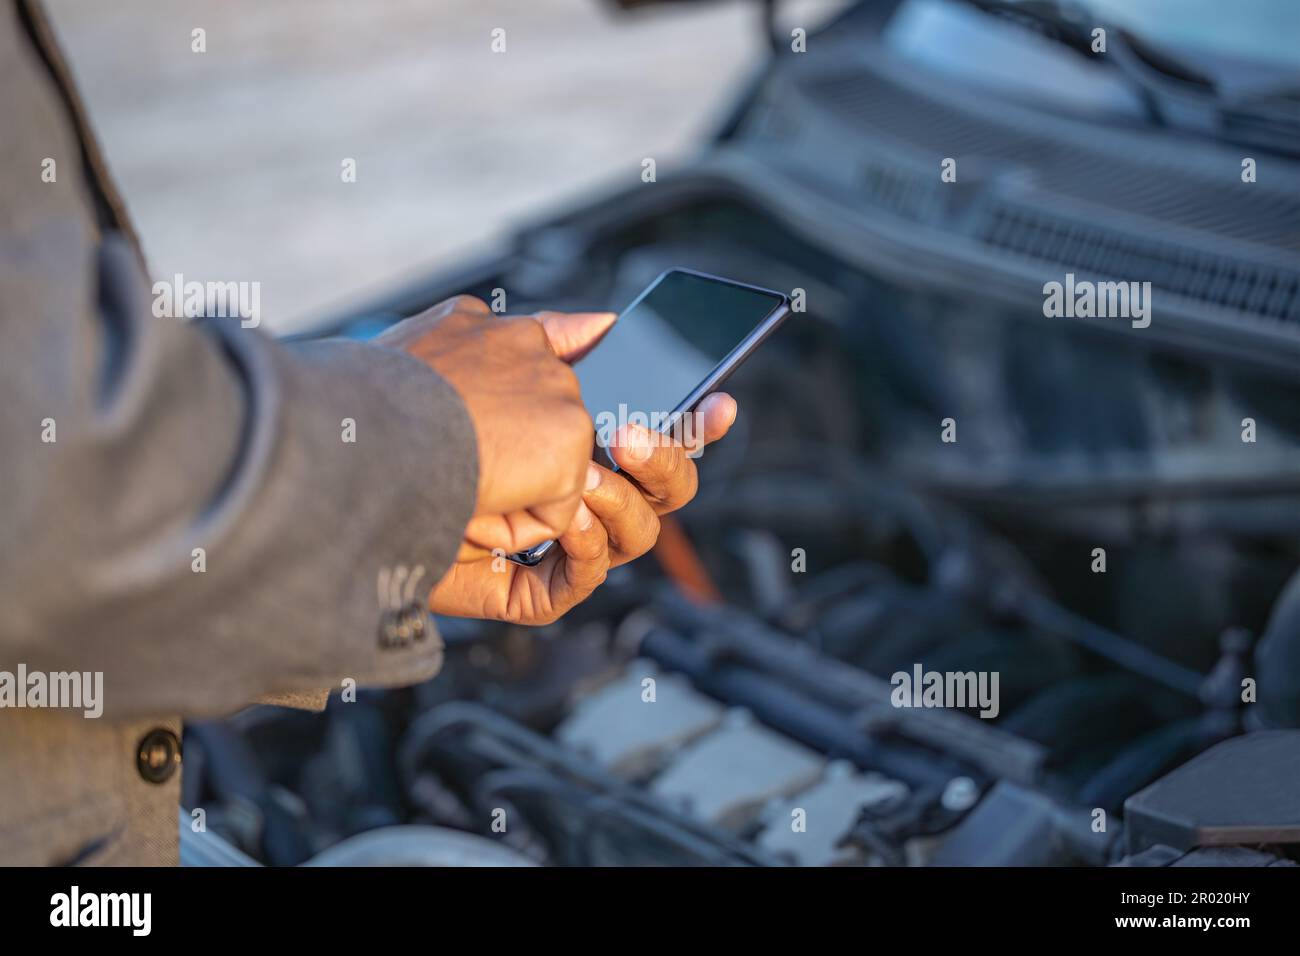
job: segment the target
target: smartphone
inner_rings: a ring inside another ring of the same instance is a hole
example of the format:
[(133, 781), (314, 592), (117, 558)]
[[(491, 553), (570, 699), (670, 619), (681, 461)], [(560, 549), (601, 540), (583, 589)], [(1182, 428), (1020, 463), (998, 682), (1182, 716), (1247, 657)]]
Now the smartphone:
[[(703, 441), (692, 413), (703, 399), (721, 386), (789, 314), (789, 300), (783, 293), (685, 269), (674, 269), (663, 273), (622, 312), (603, 340), (575, 366), (586, 405), (596, 427), (597, 457), (612, 467), (606, 447), (618, 428), (629, 421), (671, 435), (690, 448)], [(551, 540), (509, 557), (514, 562), (529, 566), (538, 564), (556, 543)]]

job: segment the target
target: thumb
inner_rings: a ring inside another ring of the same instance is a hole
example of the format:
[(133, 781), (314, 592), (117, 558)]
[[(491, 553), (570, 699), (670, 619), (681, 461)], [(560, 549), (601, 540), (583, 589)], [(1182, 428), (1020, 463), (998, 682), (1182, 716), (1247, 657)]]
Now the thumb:
[(609, 312), (562, 313), (551, 311), (543, 311), (535, 314), (534, 318), (541, 322), (546, 332), (550, 345), (558, 357), (571, 364), (582, 358), (598, 343), (614, 324), (617, 314)]

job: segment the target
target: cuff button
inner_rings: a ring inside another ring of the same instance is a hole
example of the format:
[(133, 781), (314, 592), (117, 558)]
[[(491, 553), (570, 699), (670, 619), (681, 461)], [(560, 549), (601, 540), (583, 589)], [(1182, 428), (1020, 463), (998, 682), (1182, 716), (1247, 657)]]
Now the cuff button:
[(140, 775), (146, 781), (156, 784), (164, 783), (172, 777), (181, 762), (181, 744), (176, 735), (172, 732), (163, 728), (156, 728), (145, 735), (140, 742), (137, 749), (137, 768)]
[(405, 646), (410, 640), (410, 627), (404, 622), (405, 615), (397, 611), (385, 611), (381, 617), (379, 631), (379, 646), (384, 649), (393, 649)]
[(410, 633), (413, 640), (417, 642), (422, 641), (430, 632), (428, 614), (424, 606), (417, 601), (407, 606), (406, 614)]

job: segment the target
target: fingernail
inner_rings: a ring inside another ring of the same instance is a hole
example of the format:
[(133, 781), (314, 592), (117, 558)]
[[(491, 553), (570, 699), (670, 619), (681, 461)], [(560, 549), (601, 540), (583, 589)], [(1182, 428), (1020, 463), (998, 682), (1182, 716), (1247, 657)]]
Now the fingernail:
[(602, 479), (599, 468), (593, 463), (588, 463), (585, 487), (585, 491), (590, 491), (598, 487)]
[(649, 432), (638, 426), (629, 426), (626, 431), (626, 445), (628, 457), (635, 461), (644, 461), (648, 459), (653, 451)]
[(593, 513), (584, 502), (580, 501), (578, 507), (575, 517), (577, 525), (580, 530), (586, 530), (590, 528), (595, 520)]

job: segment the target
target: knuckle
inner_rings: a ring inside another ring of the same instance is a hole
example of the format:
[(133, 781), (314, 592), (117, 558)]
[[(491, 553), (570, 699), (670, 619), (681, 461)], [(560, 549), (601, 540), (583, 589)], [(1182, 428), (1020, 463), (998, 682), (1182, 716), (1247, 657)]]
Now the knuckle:
[(678, 447), (666, 443), (659, 445), (655, 452), (656, 459), (662, 477), (669, 486), (674, 488), (683, 479), (683, 470), (682, 465), (684, 457)]
[(641, 516), (633, 526), (634, 530), (625, 548), (638, 558), (654, 547), (654, 542), (659, 540), (659, 517), (650, 506), (641, 502), (642, 507), (636, 511)]
[(522, 616), (522, 609), (518, 601), (512, 599), (504, 602), (497, 608), (489, 611), (485, 614), (486, 619), (497, 620), (503, 623), (512, 624), (520, 623)]
[(484, 301), (474, 296), (466, 294), (461, 294), (451, 298), (441, 305), (450, 312), (466, 313), (476, 315), (492, 315), (491, 310)]
[(671, 477), (671, 501), (678, 506), (682, 505), (693, 499), (698, 489), (698, 473), (692, 462), (683, 454), (679, 452), (676, 458), (676, 462)]
[(600, 562), (599, 567), (584, 572), (580, 582), (575, 582), (574, 591), (580, 596), (578, 600), (584, 600), (606, 581), (609, 564), (607, 558), (603, 558)]
[(608, 569), (610, 557), (608, 547), (604, 540), (596, 543), (589, 549), (589, 553), (584, 557), (584, 562), (587, 566), (584, 579), (595, 581), (602, 580)]
[(566, 405), (563, 422), (567, 437), (574, 442), (576, 446), (589, 451), (594, 429), (594, 425), (588, 410), (578, 401), (568, 401)]
[(518, 317), (507, 320), (504, 324), (519, 341), (535, 348), (540, 348), (550, 351), (548, 338), (545, 329), (541, 323), (529, 317)]
[(577, 374), (571, 366), (557, 359), (553, 364), (555, 368), (554, 373), (558, 387), (566, 394), (576, 398), (581, 395), (580, 381)]
[(650, 550), (655, 544), (659, 536), (661, 524), (659, 517), (647, 506), (640, 530), (636, 537), (634, 550), (637, 557)]

